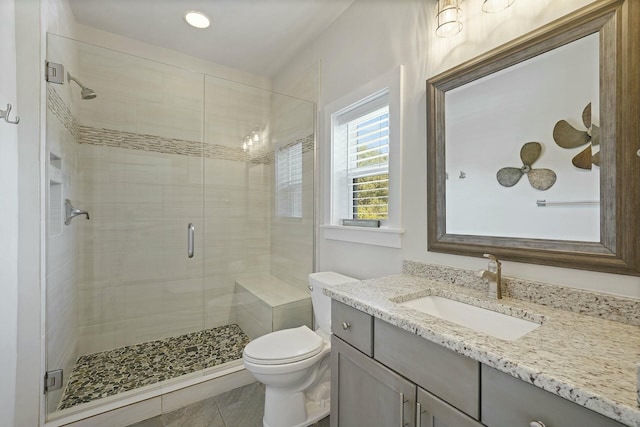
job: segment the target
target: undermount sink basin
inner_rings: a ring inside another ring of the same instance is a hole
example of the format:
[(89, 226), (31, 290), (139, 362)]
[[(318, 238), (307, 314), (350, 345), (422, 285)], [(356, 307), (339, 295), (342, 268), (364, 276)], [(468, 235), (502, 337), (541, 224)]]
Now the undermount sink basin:
[(540, 324), (478, 307), (439, 296), (429, 296), (400, 303), (398, 304), (457, 324), (504, 340), (513, 341), (538, 328)]

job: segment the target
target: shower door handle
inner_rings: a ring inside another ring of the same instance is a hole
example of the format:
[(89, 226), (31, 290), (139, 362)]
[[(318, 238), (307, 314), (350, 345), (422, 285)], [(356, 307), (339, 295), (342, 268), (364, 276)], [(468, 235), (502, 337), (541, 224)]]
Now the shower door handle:
[(194, 235), (195, 229), (193, 224), (189, 222), (187, 229), (187, 253), (189, 258), (192, 258), (194, 255), (194, 239), (195, 239)]

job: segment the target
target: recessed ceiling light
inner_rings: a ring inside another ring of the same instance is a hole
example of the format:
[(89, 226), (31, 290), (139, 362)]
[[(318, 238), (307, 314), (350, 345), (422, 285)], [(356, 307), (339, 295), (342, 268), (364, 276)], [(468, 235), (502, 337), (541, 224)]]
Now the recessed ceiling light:
[(196, 28), (200, 28), (201, 29), (209, 27), (210, 23), (210, 19), (204, 14), (200, 12), (196, 11), (187, 11), (184, 16), (187, 23)]

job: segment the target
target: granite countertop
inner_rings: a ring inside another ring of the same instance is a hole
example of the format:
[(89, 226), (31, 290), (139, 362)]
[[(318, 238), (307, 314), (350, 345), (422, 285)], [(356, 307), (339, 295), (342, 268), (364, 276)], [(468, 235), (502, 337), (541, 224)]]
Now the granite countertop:
[[(640, 355), (640, 327), (615, 321), (598, 318), (508, 297), (491, 301), (483, 291), (438, 282), (425, 278), (405, 274), (385, 277), (326, 288), (323, 292), (332, 298), (471, 358), (606, 416), (629, 426), (640, 427), (640, 415), (638, 382)], [(537, 329), (514, 341), (505, 341), (396, 304), (428, 295), (438, 295), (542, 323)]]

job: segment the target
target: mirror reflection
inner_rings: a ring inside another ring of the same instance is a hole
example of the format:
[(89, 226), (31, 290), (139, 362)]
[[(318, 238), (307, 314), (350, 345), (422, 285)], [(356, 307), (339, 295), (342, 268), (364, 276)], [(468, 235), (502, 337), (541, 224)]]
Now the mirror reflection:
[(502, 70), (447, 91), (445, 95), (446, 223), (446, 234), (548, 239), (589, 242), (600, 242), (600, 172), (597, 133), (599, 121), (599, 34), (594, 33)]

